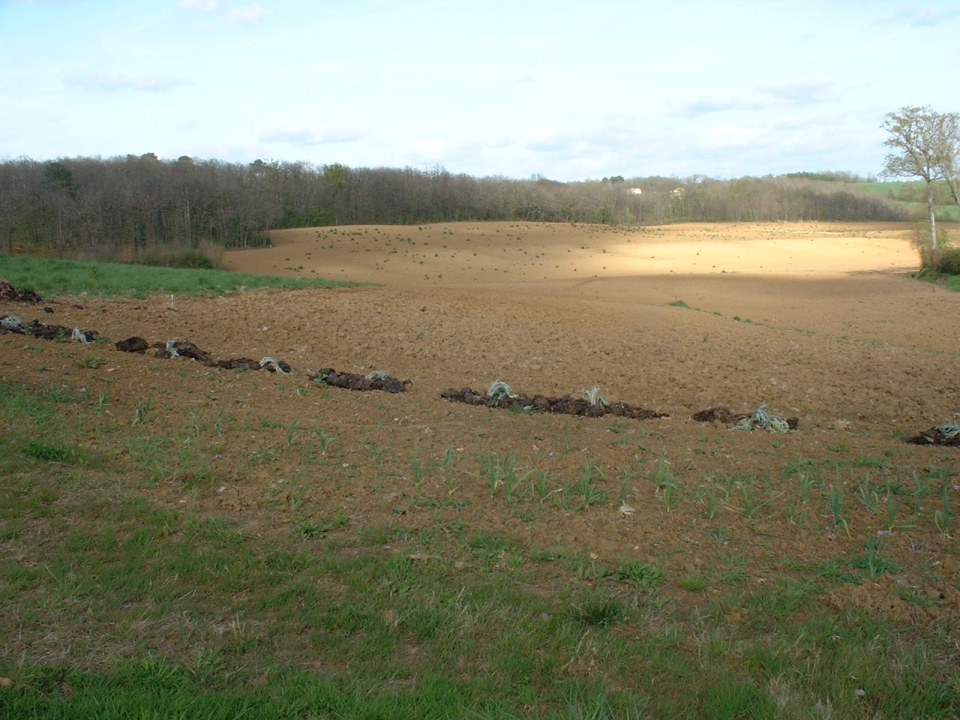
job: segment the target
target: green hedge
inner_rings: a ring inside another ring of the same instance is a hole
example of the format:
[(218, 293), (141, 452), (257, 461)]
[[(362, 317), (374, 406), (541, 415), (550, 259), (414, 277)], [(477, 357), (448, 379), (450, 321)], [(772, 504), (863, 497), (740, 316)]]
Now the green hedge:
[(948, 249), (943, 252), (937, 270), (942, 273), (953, 275), (960, 275), (960, 249)]

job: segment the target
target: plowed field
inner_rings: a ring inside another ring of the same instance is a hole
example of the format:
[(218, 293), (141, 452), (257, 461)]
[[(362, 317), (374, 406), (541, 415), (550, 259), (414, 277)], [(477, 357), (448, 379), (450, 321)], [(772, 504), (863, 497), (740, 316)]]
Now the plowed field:
[[(216, 449), (201, 459), (208, 483), (190, 483), (192, 470), (171, 458), (151, 497), (157, 502), (239, 517), (246, 532), (269, 533), (290, 527), (278, 496), (321, 518), (342, 512), (349, 530), (395, 521), (413, 528), (455, 520), (514, 537), (527, 548), (578, 550), (603, 559), (636, 559), (709, 581), (704, 595), (667, 587), (687, 603), (724, 590), (718, 556), (737, 554), (753, 584), (788, 565), (850, 555), (868, 539), (882, 538), (884, 553), (904, 569), (894, 580), (853, 586), (829, 599), (903, 613), (955, 611), (959, 570), (951, 528), (958, 449), (910, 446), (907, 437), (952, 419), (960, 407), (960, 295), (908, 278), (918, 263), (905, 225), (778, 224), (692, 225), (636, 230), (524, 223), (466, 223), (417, 227), (343, 227), (274, 232), (274, 248), (227, 253), (228, 269), (371, 282), (377, 285), (328, 290), (242, 293), (213, 298), (57, 298), (42, 321), (94, 330), (116, 341), (137, 334), (152, 342), (187, 338), (214, 358), (273, 356), (295, 368), (290, 376), (216, 369), (187, 358), (157, 359), (99, 346), (88, 352), (104, 361), (77, 367), (83, 346), (70, 345), (74, 358), (64, 357), (55, 344), (4, 336), (2, 376), (43, 384), (56, 379), (109, 395), (117, 413), (151, 418), (150, 431), (182, 442), (192, 427)], [(604, 399), (667, 414), (661, 420), (557, 415), (465, 405), (440, 398), (447, 388), (485, 390), (496, 379), (525, 395), (574, 396), (599, 386)], [(765, 403), (768, 413), (799, 418), (796, 432), (778, 434), (693, 421), (692, 414), (718, 405), (748, 415)], [(403, 393), (359, 392), (325, 386), (307, 378), (321, 368), (363, 374), (378, 370), (411, 383)], [(929, 607), (905, 603), (894, 591), (897, 584), (940, 599)], [(23, 304), (2, 303), (0, 313), (34, 319)]]

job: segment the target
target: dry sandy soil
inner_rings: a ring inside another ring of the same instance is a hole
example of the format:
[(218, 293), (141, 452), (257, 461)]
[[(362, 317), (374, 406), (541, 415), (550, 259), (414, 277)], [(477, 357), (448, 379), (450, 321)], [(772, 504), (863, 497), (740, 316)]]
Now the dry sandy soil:
[[(889, 480), (911, 488), (916, 477), (941, 478), (956, 466), (957, 449), (910, 446), (904, 438), (951, 419), (958, 409), (960, 295), (907, 277), (918, 264), (904, 224), (710, 224), (634, 229), (525, 223), (463, 223), (415, 227), (373, 226), (277, 231), (274, 248), (227, 253), (224, 265), (233, 270), (370, 282), (378, 285), (328, 290), (240, 293), (217, 298), (136, 300), (62, 299), (46, 322), (96, 329), (114, 340), (138, 334), (152, 341), (186, 337), (217, 358), (275, 356), (297, 370), (288, 378), (210, 369), (188, 359), (160, 360), (102, 349), (105, 365), (81, 371), (94, 389), (107, 388), (119, 412), (131, 413), (148, 398), (172, 438), (189, 425), (188, 411), (201, 420), (227, 416), (236, 428), (205, 466), (218, 479), (208, 494), (192, 495), (174, 481), (158, 483), (157, 500), (237, 515), (253, 533), (284, 525), (268, 501), (287, 487), (318, 518), (342, 511), (354, 528), (392, 521), (416, 527), (457, 518), (473, 527), (512, 535), (530, 547), (576, 549), (603, 557), (657, 562), (675, 572), (713, 577), (718, 552), (745, 559), (754, 583), (794, 562), (814, 562), (855, 552), (866, 540), (881, 537), (886, 553), (906, 568), (898, 580), (916, 592), (942, 594), (953, 611), (959, 574), (952, 537), (935, 528), (933, 498), (916, 518), (903, 494), (892, 515), (856, 498), (865, 481), (879, 487)], [(669, 414), (669, 419), (641, 421), (523, 414), (447, 402), (440, 392), (466, 386), (482, 391), (498, 378), (522, 393), (558, 396), (599, 385), (605, 397)], [(782, 435), (693, 422), (692, 413), (717, 405), (748, 414), (764, 402), (774, 415), (799, 417), (799, 431)], [(380, 369), (413, 383), (404, 394), (361, 393), (318, 386), (306, 377), (323, 366), (360, 374)], [(537, 469), (554, 493), (543, 503), (530, 482), (525, 498), (512, 507), (485, 474), (484, 453), (510, 458), (519, 476)], [(45, 350), (46, 375), (36, 373), (37, 354), (6, 338), (3, 377), (18, 373), (41, 383), (59, 369), (79, 373), (75, 363)], [(599, 468), (607, 498), (584, 510), (557, 500), (591, 465)], [(890, 581), (836, 595), (831, 600), (915, 613), (894, 592)], [(843, 490), (843, 524), (834, 522), (825, 488), (800, 504), (797, 469)], [(651, 481), (661, 462), (680, 488), (668, 511), (664, 490)], [(708, 512), (707, 487), (727, 484), (714, 517)], [(748, 516), (740, 486), (755, 486), (759, 508)], [(0, 311), (30, 318), (22, 306), (6, 303)], [(617, 513), (621, 492), (635, 513)]]

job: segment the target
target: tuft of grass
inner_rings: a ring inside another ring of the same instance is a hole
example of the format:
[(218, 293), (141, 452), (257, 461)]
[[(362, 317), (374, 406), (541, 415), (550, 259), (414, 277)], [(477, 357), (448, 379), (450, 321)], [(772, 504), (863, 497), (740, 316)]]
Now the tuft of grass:
[(695, 593), (701, 593), (707, 588), (707, 581), (702, 575), (694, 574), (680, 576), (677, 580), (678, 586), (684, 590)]
[(85, 368), (96, 369), (107, 362), (105, 357), (88, 354), (74, 361), (76, 365), (81, 368)]
[(877, 540), (868, 540), (865, 544), (864, 553), (852, 561), (851, 565), (856, 568), (865, 572), (868, 578), (875, 578), (885, 573), (893, 573), (900, 572), (901, 568), (897, 563), (882, 555), (883, 542)]
[(54, 462), (65, 462), (70, 459), (73, 454), (70, 448), (61, 443), (47, 443), (35, 441), (31, 441), (26, 446), (23, 451), (25, 455), (41, 461)]
[(625, 609), (621, 602), (615, 599), (601, 596), (591, 597), (580, 603), (576, 604), (572, 607), (575, 619), (583, 626), (589, 628), (604, 628), (622, 621), (626, 614)]
[(655, 487), (655, 493), (662, 496), (668, 513), (672, 508), (679, 490), (679, 486), (673, 473), (669, 462), (661, 455), (650, 478)]
[(347, 519), (342, 513), (337, 512), (333, 518), (326, 520), (303, 520), (296, 523), (292, 526), (291, 531), (294, 537), (298, 539), (316, 539), (324, 536), (331, 530), (344, 528), (347, 524)]
[(596, 464), (588, 463), (583, 466), (580, 480), (569, 488), (571, 496), (578, 499), (580, 509), (585, 510), (597, 503), (604, 501), (608, 495), (607, 490), (596, 487), (594, 483), (599, 480), (604, 480), (603, 471)]
[(712, 477), (708, 477), (708, 483), (701, 493), (701, 497), (703, 502), (707, 519), (713, 519), (719, 510), (717, 491), (716, 485)]
[(952, 515), (951, 506), (949, 495), (949, 485), (945, 480), (941, 486), (940, 496), (941, 502), (941, 507), (935, 510), (934, 518), (935, 524), (942, 537), (949, 537), (950, 533)]
[(627, 561), (617, 566), (613, 572), (613, 577), (620, 581), (629, 583), (643, 589), (652, 589), (661, 583), (664, 573), (662, 569), (655, 565), (633, 561)]
[(844, 507), (843, 486), (835, 485), (829, 487), (827, 494), (827, 498), (832, 519), (832, 524), (834, 528), (843, 527), (845, 531), (849, 534), (849, 526), (847, 520), (843, 515)]
[(421, 460), (416, 449), (410, 456), (411, 478), (415, 487), (418, 487), (426, 477), (430, 470), (429, 464)]

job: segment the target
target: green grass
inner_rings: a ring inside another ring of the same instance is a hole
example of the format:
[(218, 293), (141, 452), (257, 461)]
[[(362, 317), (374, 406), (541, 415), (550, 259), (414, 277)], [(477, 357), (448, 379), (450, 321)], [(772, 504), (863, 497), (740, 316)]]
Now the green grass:
[[(587, 549), (557, 550), (501, 526), (473, 527), (476, 508), (426, 507), (413, 520), (390, 512), (375, 521), (309, 498), (341, 463), (345, 436), (318, 457), (318, 441), (307, 420), (295, 424), (214, 408), (187, 411), (156, 402), (142, 423), (131, 425), (132, 408), (91, 391), (0, 383), (0, 556), (0, 675), (13, 683), (0, 689), (0, 717), (513, 718), (748, 717), (947, 718), (960, 712), (952, 621), (914, 625), (855, 610), (835, 611), (821, 600), (840, 584), (899, 571), (887, 548), (871, 536), (835, 562), (836, 572), (800, 566), (791, 577), (757, 566), (765, 582), (753, 582), (751, 561), (730, 551), (743, 516), (727, 512), (731, 524), (714, 527), (717, 553), (697, 568), (677, 569), (667, 555), (652, 561), (623, 558), (606, 565)], [(266, 492), (256, 513), (225, 515), (217, 501), (222, 483), (212, 457), (236, 442), (245, 453), (255, 430), (260, 455), (273, 446), (310, 470)], [(520, 462), (513, 451), (484, 454), (457, 478), (489, 486), (495, 511), (524, 506), (554, 513), (558, 528), (568, 515), (541, 502), (537, 476), (521, 483)], [(611, 518), (614, 503), (598, 465), (587, 462), (565, 487), (575, 517)], [(940, 506), (949, 491), (932, 470), (909, 487)], [(458, 473), (454, 460), (432, 459), (425, 446), (417, 460), (434, 464), (420, 491), (433, 484), (444, 494), (437, 473)], [(742, 477), (709, 481), (724, 498), (747, 484), (763, 492), (766, 483)], [(661, 494), (675, 478), (663, 457), (651, 478)], [(791, 479), (819, 467), (798, 459), (784, 469)], [(699, 604), (685, 607), (675, 600), (679, 591)], [(404, 476), (411, 456), (396, 452)], [(689, 543), (704, 535), (691, 525)], [(830, 522), (826, 503), (820, 522)]]
[(321, 279), (305, 279), (211, 270), (179, 269), (112, 263), (82, 262), (20, 256), (12, 257), (0, 252), (0, 277), (6, 278), (17, 288), (34, 290), (43, 296), (90, 294), (100, 296), (127, 296), (142, 297), (155, 294), (194, 295), (214, 295), (244, 289), (270, 288), (275, 289), (298, 289), (312, 287), (337, 287), (355, 284)]
[(901, 181), (890, 181), (888, 182), (870, 182), (857, 184), (866, 189), (884, 195), (885, 197), (894, 198), (901, 196), (905, 187), (915, 186), (919, 188), (922, 187), (922, 183), (917, 183)]
[[(926, 205), (921, 200), (925, 183), (921, 181), (892, 181), (883, 182), (857, 183), (857, 185), (869, 191), (878, 193), (891, 200), (908, 208), (920, 211), (925, 211)], [(955, 222), (960, 221), (960, 209), (955, 205), (936, 205), (937, 220)]]
[[(960, 275), (955, 276), (953, 275), (944, 275), (939, 278), (942, 282), (944, 287), (953, 292), (960, 292)], [(936, 277), (924, 278), (932, 282), (938, 280), (937, 276)]]

